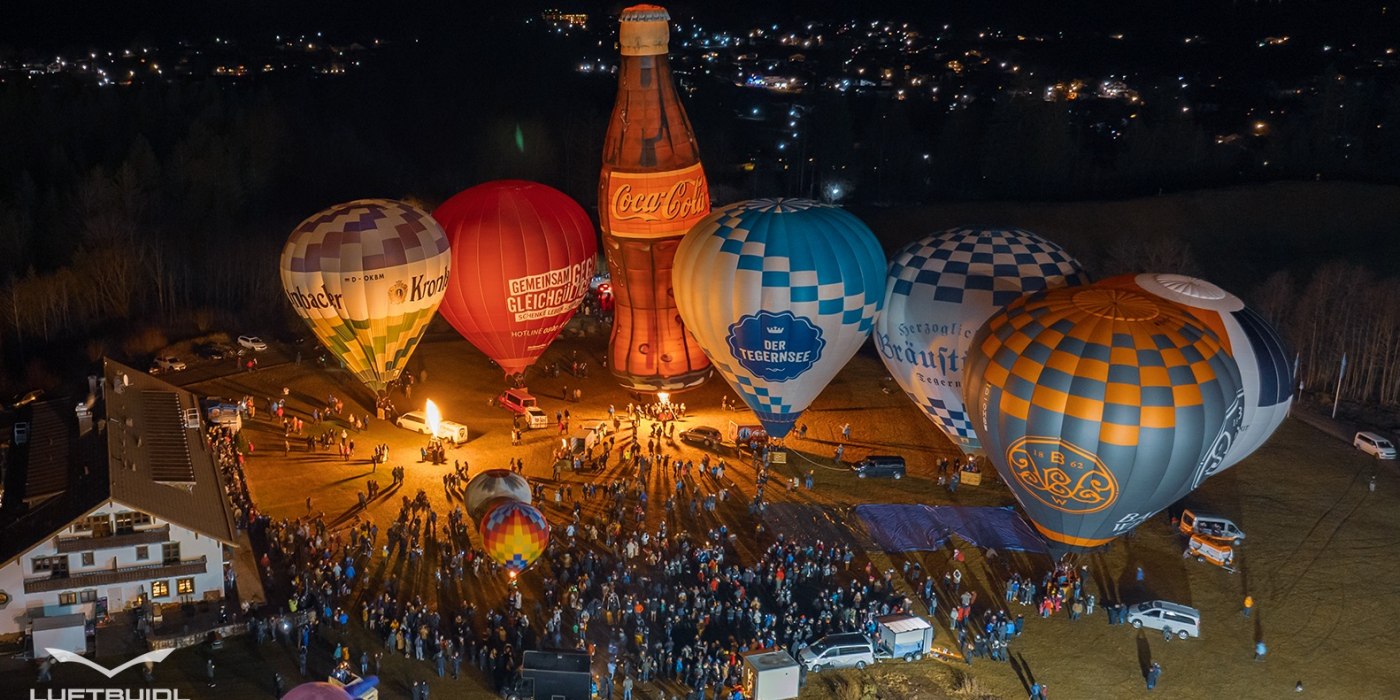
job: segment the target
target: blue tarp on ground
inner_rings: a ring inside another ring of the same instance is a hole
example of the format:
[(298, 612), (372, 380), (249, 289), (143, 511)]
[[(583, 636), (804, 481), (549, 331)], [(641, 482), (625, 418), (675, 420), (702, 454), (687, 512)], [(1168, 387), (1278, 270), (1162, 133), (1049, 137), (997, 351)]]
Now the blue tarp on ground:
[(1045, 543), (1025, 521), (1010, 507), (978, 507), (893, 504), (865, 504), (854, 509), (877, 545), (887, 552), (938, 550), (951, 535), (957, 535), (974, 546), (1009, 551), (1024, 551), (1049, 554)]

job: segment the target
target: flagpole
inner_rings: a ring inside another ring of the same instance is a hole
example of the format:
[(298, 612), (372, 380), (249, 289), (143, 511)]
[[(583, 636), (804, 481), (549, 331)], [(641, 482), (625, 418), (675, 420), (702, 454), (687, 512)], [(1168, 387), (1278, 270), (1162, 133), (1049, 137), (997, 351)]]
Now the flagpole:
[(1331, 417), (1335, 419), (1336, 417), (1342, 382), (1347, 364), (1345, 351), (1341, 360), (1341, 364), (1337, 386), (1336, 393), (1334, 396), (1334, 404)]

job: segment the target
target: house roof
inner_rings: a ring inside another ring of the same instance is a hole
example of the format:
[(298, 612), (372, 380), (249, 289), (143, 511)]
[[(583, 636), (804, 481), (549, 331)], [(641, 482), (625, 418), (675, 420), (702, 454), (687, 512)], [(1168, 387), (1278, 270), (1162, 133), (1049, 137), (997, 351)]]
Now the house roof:
[(234, 542), (236, 535), (222, 477), (205, 440), (196, 396), (157, 378), (109, 359), (105, 361), (104, 390), (110, 498), (162, 519), (228, 543)]
[(93, 429), (81, 432), (72, 401), (64, 399), (34, 404), (21, 413), (20, 421), (30, 424), (26, 443), (16, 444), (10, 455), (4, 504), (0, 511), (0, 561), (6, 564), (109, 500), (227, 543), (234, 543), (236, 534), (222, 476), (206, 444), (196, 396), (154, 377), (109, 359), (104, 361), (103, 385), (95, 404)]

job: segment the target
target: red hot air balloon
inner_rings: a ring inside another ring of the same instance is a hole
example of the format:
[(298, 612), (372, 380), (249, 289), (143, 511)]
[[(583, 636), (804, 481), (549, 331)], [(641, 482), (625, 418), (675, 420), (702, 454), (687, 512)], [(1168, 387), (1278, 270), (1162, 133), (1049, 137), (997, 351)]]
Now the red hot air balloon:
[(503, 180), (484, 183), (460, 192), (441, 205), (433, 214), (445, 231), (452, 248), (453, 265), (463, 273), (450, 280), (440, 312), (460, 334), (499, 365), (508, 376), (521, 373), (539, 357), (567, 323), (586, 294), (596, 265), (597, 241), (592, 223), (581, 206), (561, 192), (542, 184), (520, 180)]

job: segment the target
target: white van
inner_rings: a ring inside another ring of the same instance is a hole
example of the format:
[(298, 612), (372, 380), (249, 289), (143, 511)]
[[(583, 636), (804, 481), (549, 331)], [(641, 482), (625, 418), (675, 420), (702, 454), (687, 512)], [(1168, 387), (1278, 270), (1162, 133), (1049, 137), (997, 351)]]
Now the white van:
[(1353, 446), (1362, 451), (1379, 459), (1386, 460), (1396, 459), (1397, 455), (1396, 448), (1389, 440), (1373, 432), (1363, 431), (1355, 434), (1353, 441)]
[(1201, 513), (1197, 514), (1187, 508), (1182, 514), (1179, 524), (1180, 531), (1187, 536), (1194, 534), (1201, 536), (1230, 542), (1233, 546), (1240, 546), (1245, 538), (1245, 533), (1229, 519), (1219, 516)]
[[(436, 437), (460, 445), (466, 443), (469, 437), (468, 429), (465, 425), (444, 419), (440, 420)], [(424, 434), (432, 434), (424, 411), (413, 411), (399, 415), (394, 423), (399, 427)]]
[(826, 636), (799, 652), (798, 659), (809, 671), (818, 672), (828, 669), (853, 668), (862, 669), (875, 662), (873, 643), (865, 635), (858, 633), (843, 633)]
[(1183, 640), (1200, 636), (1200, 613), (1197, 609), (1163, 600), (1153, 600), (1129, 607), (1128, 622), (1136, 629), (1147, 628), (1161, 630), (1167, 639), (1174, 635)]

